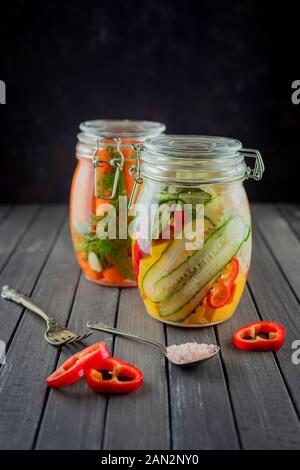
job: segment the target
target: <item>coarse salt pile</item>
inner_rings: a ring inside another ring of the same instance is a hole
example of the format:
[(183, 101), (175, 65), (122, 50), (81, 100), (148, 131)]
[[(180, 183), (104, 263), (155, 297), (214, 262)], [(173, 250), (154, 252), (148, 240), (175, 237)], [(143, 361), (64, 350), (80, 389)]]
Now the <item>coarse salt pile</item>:
[(192, 343), (186, 343), (178, 345), (172, 345), (167, 348), (167, 356), (170, 361), (179, 364), (186, 364), (200, 360), (208, 357), (213, 354), (217, 350), (217, 346), (212, 344), (209, 345), (204, 343), (199, 344), (199, 343), (194, 342)]

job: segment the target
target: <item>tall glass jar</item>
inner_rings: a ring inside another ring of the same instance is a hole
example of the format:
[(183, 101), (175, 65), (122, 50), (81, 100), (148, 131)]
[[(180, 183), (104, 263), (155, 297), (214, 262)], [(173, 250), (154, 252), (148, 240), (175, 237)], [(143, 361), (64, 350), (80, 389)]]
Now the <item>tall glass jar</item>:
[[(70, 200), (70, 220), (72, 241), (79, 264), (86, 278), (96, 283), (113, 286), (135, 286), (131, 255), (131, 243), (128, 237), (119, 236), (118, 230), (120, 219), (124, 220), (127, 216), (125, 212), (121, 213), (119, 202), (132, 192), (133, 181), (129, 175), (129, 170), (136, 162), (136, 148), (147, 139), (157, 136), (165, 130), (165, 126), (159, 122), (120, 120), (96, 120), (81, 123), (76, 150), (77, 165), (73, 179)], [(101, 238), (97, 229), (104, 219), (106, 208), (113, 208), (116, 220), (116, 232), (114, 237)]]
[[(133, 247), (134, 268), (138, 281), (138, 286), (147, 312), (153, 317), (161, 321), (182, 326), (205, 326), (219, 323), (230, 318), (235, 311), (244, 290), (250, 264), (252, 232), (249, 203), (243, 185), (245, 178), (260, 179), (265, 168), (258, 150), (242, 149), (242, 144), (237, 140), (219, 137), (199, 136), (172, 136), (164, 135), (153, 139), (144, 145), (141, 154), (141, 160), (132, 172), (137, 184), (143, 182), (136, 203), (137, 211)], [(245, 157), (255, 158), (254, 170), (246, 165)]]

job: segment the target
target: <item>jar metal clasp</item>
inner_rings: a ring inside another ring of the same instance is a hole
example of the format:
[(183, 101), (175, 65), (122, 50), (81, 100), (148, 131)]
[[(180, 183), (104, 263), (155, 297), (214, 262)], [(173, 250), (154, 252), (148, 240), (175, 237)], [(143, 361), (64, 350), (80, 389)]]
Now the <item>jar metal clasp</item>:
[[(116, 138), (113, 139), (116, 144), (118, 154), (120, 158), (114, 158), (110, 160), (103, 160), (98, 157), (99, 145), (103, 138), (97, 138), (96, 145), (96, 149), (93, 156), (94, 176), (94, 193), (96, 198), (100, 198), (106, 200), (111, 200), (115, 198), (117, 191), (120, 175), (123, 169), (124, 163), (124, 157), (122, 152), (120, 148), (120, 143), (121, 143), (120, 139)], [(109, 196), (104, 196), (99, 193), (98, 189), (99, 185), (97, 167), (102, 163), (109, 163), (112, 167), (116, 168), (116, 171), (113, 184), (112, 190), (112, 194)]]
[(244, 148), (240, 150), (240, 153), (246, 157), (255, 158), (255, 163), (254, 168), (247, 166), (245, 173), (245, 177), (248, 178), (252, 178), (255, 180), (259, 180), (261, 179), (265, 169), (264, 163), (261, 155), (259, 151), (254, 149), (252, 149)]
[(131, 193), (128, 205), (129, 210), (132, 206), (134, 202), (136, 195), (137, 189), (139, 184), (142, 184), (143, 180), (141, 176), (141, 169), (140, 165), (141, 161), (140, 157), (141, 153), (142, 145), (133, 145), (133, 146), (136, 151), (136, 156), (137, 164), (131, 167), (129, 171), (130, 176), (132, 177), (134, 181), (134, 185)]

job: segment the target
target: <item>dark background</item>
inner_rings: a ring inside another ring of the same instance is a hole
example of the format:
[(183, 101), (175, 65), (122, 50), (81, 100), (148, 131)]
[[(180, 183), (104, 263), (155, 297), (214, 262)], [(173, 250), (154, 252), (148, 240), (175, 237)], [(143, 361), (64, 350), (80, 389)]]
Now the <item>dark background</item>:
[(279, 201), (299, 201), (300, 107), (291, 103), (291, 82), (300, 78), (299, 63), (300, 10), (296, 2), (262, 2), (235, 0), (188, 1), (152, 0), (43, 2), (27, 0), (1, 3), (0, 28), (0, 79), (7, 83), (7, 104), (0, 107), (1, 202), (66, 202), (75, 165), (74, 148), (79, 123), (84, 120), (98, 118), (128, 118), (158, 120), (166, 123), (168, 133), (214, 134), (238, 138), (245, 146), (260, 149), (265, 161), (266, 171), (262, 182), (248, 181), (247, 190), (252, 200)]

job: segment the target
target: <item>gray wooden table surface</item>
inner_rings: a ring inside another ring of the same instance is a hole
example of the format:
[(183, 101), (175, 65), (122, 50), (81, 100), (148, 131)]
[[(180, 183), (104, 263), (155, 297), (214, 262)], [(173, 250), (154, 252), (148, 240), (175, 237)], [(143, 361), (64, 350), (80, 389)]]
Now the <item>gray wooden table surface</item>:
[[(7, 354), (6, 363), (0, 367), (0, 449), (196, 449), (287, 449), (300, 448), (300, 366), (292, 362), (292, 342), (300, 337), (300, 208), (292, 205), (254, 205), (252, 210), (254, 222), (254, 244), (251, 270), (248, 285), (237, 311), (232, 319), (216, 327), (197, 329), (188, 329), (165, 326), (147, 316), (136, 289), (123, 289), (102, 287), (88, 282), (81, 275), (71, 247), (66, 206), (27, 206), (0, 206), (0, 286), (7, 284), (19, 288), (47, 308), (60, 321), (80, 332), (88, 319), (100, 319), (105, 322), (170, 344), (194, 340), (220, 344), (222, 353), (212, 360), (196, 368), (182, 368), (168, 365), (158, 350), (136, 342), (96, 332), (86, 343), (105, 340), (115, 356), (134, 363), (144, 371), (145, 384), (138, 392), (123, 396), (106, 397), (92, 393), (83, 381), (62, 390), (47, 389), (45, 379), (57, 366), (81, 347), (75, 344), (58, 350), (43, 341), (44, 321), (11, 302), (0, 300), (0, 340), (6, 343)], [(232, 346), (232, 333), (239, 326), (259, 319), (269, 319), (283, 323), (287, 330), (285, 346), (276, 353), (268, 352), (251, 353), (237, 350)]]

